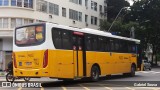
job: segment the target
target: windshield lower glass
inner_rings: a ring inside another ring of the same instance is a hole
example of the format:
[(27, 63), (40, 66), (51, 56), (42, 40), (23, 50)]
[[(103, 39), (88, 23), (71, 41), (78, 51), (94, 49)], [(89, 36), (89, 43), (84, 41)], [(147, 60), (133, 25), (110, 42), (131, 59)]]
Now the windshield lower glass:
[(24, 27), (16, 29), (15, 36), (15, 41), (16, 45), (21, 46), (27, 46), (41, 44), (44, 40), (44, 26), (27, 26), (29, 27)]

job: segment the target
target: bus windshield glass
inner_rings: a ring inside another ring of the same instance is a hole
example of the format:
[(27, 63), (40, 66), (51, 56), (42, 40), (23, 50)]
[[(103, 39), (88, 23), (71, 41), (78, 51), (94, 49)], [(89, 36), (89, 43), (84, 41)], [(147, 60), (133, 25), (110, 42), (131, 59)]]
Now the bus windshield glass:
[(26, 26), (28, 27), (24, 27), (16, 29), (15, 36), (15, 41), (16, 45), (21, 46), (26, 46), (37, 45), (43, 43), (45, 38), (44, 35), (44, 26)]

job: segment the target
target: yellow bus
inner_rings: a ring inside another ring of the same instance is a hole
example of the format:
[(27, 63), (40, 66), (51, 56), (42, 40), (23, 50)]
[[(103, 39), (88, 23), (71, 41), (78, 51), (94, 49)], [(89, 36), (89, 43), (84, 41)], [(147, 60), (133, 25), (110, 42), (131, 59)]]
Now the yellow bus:
[(46, 77), (62, 79), (78, 79), (86, 77), (90, 77), (92, 81), (97, 81), (101, 75), (102, 76), (116, 74), (120, 73), (129, 75), (134, 76), (136, 70), (140, 70), (141, 66), (140, 49), (139, 50), (140, 40), (134, 39), (113, 35), (110, 33), (92, 29), (86, 28), (82, 29), (66, 26), (50, 23), (34, 23), (36, 24), (24, 25), (26, 26), (17, 27), (14, 32), (13, 54), (14, 68), (14, 76), (27, 77)]

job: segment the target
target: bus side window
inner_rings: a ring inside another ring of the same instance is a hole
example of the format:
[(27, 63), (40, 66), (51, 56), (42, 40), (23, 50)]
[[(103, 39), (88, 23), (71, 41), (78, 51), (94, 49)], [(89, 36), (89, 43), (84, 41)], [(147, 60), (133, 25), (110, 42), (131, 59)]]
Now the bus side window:
[(93, 37), (93, 42), (92, 47), (93, 45), (93, 51), (97, 51), (98, 44), (97, 37), (95, 34)]
[(105, 45), (104, 38), (99, 36), (98, 39), (98, 50), (100, 51), (104, 51), (105, 49)]
[(86, 50), (91, 51), (92, 51), (92, 40), (91, 36), (87, 35), (86, 36)]
[(110, 49), (110, 42), (109, 38), (105, 38), (105, 42), (104, 40), (105, 44), (105, 50), (107, 53)]
[(115, 49), (114, 42), (114, 40), (113, 39), (110, 39), (110, 44), (112, 53)]
[(119, 40), (117, 38), (115, 41), (115, 51), (118, 52), (119, 52)]
[(63, 49), (72, 49), (72, 44), (71, 37), (71, 33), (69, 31), (65, 30), (63, 30), (62, 33), (62, 45)]
[(56, 49), (62, 49), (62, 44), (61, 31), (56, 28), (53, 28), (52, 31), (52, 37), (53, 43)]

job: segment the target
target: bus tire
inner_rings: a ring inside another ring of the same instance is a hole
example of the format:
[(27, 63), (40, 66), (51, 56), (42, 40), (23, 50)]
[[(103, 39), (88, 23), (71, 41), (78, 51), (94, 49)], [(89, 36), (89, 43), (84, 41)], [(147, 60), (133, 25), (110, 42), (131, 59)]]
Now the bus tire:
[(95, 66), (92, 66), (91, 71), (91, 81), (98, 81), (99, 79), (100, 71), (97, 65), (93, 65)]
[(137, 68), (133, 65), (132, 64), (131, 69), (130, 76), (133, 77), (135, 76), (135, 68)]

